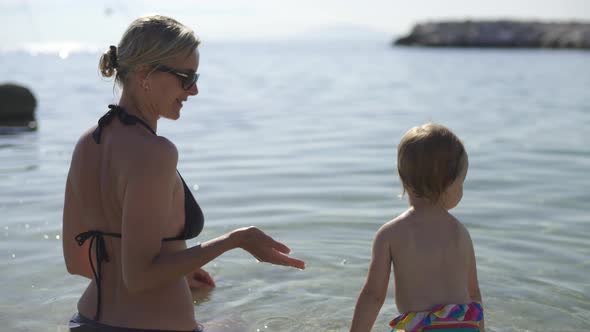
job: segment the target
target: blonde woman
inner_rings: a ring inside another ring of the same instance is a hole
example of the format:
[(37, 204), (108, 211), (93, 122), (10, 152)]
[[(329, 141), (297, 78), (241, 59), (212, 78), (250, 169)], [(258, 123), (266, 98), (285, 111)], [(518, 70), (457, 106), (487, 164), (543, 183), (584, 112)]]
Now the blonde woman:
[(201, 267), (225, 252), (237, 248), (244, 249), (260, 261), (304, 269), (304, 262), (288, 256), (290, 249), (255, 227), (242, 228), (190, 248), (186, 246), (185, 240), (196, 237), (203, 229), (204, 219), (200, 208), (177, 169), (179, 156), (175, 144), (156, 134), (158, 118), (178, 119), (184, 103), (198, 92), (199, 41), (192, 30), (172, 18), (161, 16), (141, 17), (130, 24), (117, 47), (113, 46), (100, 58), (99, 67), (104, 77), (114, 77), (123, 90), (118, 105), (109, 105), (110, 110), (90, 129), (80, 137), (74, 150), (66, 185), (63, 215), (63, 250), (68, 273), (89, 277), (90, 283), (78, 302), (78, 312), (70, 321), (70, 331), (203, 331), (203, 326), (196, 321), (190, 287), (214, 287), (214, 281)]

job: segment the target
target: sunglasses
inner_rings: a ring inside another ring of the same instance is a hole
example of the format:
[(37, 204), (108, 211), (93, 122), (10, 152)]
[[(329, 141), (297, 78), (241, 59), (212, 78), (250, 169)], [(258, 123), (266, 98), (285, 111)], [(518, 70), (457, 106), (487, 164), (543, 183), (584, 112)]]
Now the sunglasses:
[(174, 68), (163, 65), (158, 65), (155, 69), (156, 71), (169, 73), (174, 75), (180, 79), (182, 86), (184, 90), (190, 90), (193, 85), (197, 82), (200, 74), (193, 71), (186, 72), (180, 71)]

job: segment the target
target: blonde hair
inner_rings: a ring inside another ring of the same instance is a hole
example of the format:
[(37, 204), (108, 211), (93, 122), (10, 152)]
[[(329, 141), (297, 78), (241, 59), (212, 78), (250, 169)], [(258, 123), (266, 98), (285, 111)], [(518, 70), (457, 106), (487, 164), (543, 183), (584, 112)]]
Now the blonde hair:
[(99, 61), (99, 69), (103, 77), (111, 77), (115, 74), (115, 80), (120, 84), (124, 84), (128, 73), (143, 65), (154, 66), (171, 58), (184, 54), (188, 56), (198, 47), (200, 41), (191, 29), (177, 21), (169, 17), (158, 15), (140, 17), (132, 22), (125, 32), (117, 47), (111, 46), (101, 57)]
[(398, 146), (398, 172), (405, 191), (411, 192), (418, 197), (429, 199), (433, 203), (438, 202), (441, 196), (445, 191), (457, 178), (467, 164), (464, 160), (466, 153), (463, 144), (453, 132), (444, 126), (432, 122), (409, 129), (402, 138)]

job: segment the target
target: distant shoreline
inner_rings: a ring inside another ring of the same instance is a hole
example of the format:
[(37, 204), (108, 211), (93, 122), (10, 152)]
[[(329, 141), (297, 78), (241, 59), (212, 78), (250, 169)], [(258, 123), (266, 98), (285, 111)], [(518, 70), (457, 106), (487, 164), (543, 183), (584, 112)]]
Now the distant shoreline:
[(498, 48), (547, 48), (570, 49), (590, 49), (590, 22), (554, 22), (520, 21), (505, 20), (475, 21), (465, 20), (467, 21), (446, 21), (418, 23), (414, 26), (409, 34), (394, 40), (393, 45), (410, 46), (447, 47)]

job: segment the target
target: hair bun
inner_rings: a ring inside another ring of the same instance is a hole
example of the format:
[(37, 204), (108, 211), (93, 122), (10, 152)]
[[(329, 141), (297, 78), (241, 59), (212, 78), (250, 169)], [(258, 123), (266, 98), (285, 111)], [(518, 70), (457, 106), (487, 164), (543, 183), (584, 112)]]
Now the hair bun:
[(117, 49), (115, 45), (111, 45), (107, 51), (103, 53), (99, 61), (99, 69), (103, 77), (111, 77), (115, 74), (115, 70), (118, 66), (117, 55)]

